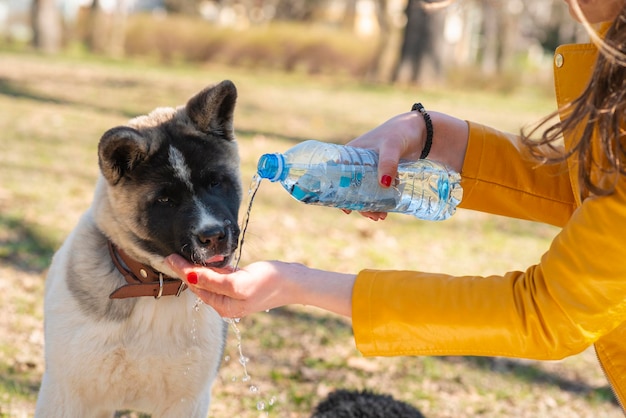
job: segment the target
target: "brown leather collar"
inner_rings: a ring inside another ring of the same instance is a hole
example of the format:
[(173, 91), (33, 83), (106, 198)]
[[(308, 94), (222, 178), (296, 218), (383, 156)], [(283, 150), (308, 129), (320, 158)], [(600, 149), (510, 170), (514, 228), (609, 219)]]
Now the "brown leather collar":
[(109, 299), (117, 299), (133, 297), (152, 296), (157, 299), (163, 296), (173, 295), (178, 296), (188, 287), (182, 280), (165, 275), (131, 258), (125, 252), (110, 241), (108, 241), (108, 248), (110, 256), (115, 266), (125, 279), (127, 284), (118, 288), (110, 294)]

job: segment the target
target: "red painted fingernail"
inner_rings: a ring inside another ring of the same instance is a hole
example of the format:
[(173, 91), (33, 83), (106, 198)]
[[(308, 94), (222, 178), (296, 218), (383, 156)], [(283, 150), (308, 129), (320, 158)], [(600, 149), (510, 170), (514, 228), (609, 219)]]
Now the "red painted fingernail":
[(192, 271), (193, 272), (189, 272), (186, 277), (187, 278), (187, 282), (194, 285), (198, 283), (198, 277), (197, 273)]
[(392, 177), (388, 175), (383, 175), (381, 178), (381, 184), (385, 186), (386, 187), (390, 187), (390, 186), (392, 182)]

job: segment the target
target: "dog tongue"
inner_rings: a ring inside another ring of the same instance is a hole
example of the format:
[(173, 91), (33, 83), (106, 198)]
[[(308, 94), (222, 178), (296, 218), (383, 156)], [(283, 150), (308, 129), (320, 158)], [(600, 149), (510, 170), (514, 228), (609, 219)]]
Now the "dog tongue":
[(222, 255), (214, 255), (214, 256), (206, 260), (205, 263), (208, 264), (217, 263), (223, 261), (225, 257)]

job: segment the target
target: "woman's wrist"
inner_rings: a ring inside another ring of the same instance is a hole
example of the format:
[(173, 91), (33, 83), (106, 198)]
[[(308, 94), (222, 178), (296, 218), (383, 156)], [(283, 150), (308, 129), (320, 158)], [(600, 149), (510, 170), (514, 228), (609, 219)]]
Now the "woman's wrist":
[(294, 294), (297, 299), (297, 303), (313, 306), (342, 315), (349, 317), (351, 316), (352, 296), (352, 290), (357, 275), (332, 272), (314, 269), (302, 265), (302, 269), (294, 272), (290, 279), (295, 287)]
[(434, 134), (432, 144), (429, 155), (430, 159), (444, 163), (457, 172), (461, 173), (469, 138), (469, 131), (468, 122), (439, 112), (429, 112), (432, 121)]
[(426, 133), (423, 147), (419, 158), (423, 159), (427, 158), (430, 152), (432, 145), (434, 132), (433, 125), (431, 118), (429, 114), (421, 103), (415, 103), (412, 107), (411, 111), (415, 111), (419, 113), (422, 117), (424, 121), (425, 127), (425, 133)]

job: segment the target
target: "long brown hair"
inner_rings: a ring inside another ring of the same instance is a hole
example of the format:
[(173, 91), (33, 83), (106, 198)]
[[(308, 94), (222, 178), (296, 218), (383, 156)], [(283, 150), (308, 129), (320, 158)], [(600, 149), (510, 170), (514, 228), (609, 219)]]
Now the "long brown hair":
[[(523, 129), (521, 135), (533, 154), (545, 163), (561, 162), (570, 158), (576, 159), (578, 166), (578, 174), (582, 194), (607, 195), (612, 193), (620, 175), (626, 174), (626, 92), (626, 6), (624, 6), (603, 39), (597, 42), (600, 52), (589, 84), (580, 96), (562, 109), (561, 113), (566, 115), (561, 121), (551, 124), (559, 113), (555, 112), (544, 119), (526, 134)], [(579, 137), (565, 153), (560, 146), (560, 142), (564, 135), (575, 133)], [(594, 152), (591, 139), (595, 136), (600, 140), (600, 148)], [(542, 130), (541, 138), (534, 140), (530, 137)], [(591, 174), (595, 171), (600, 177)], [(551, 152), (546, 153), (546, 146)], [(607, 182), (607, 177), (613, 181)]]

